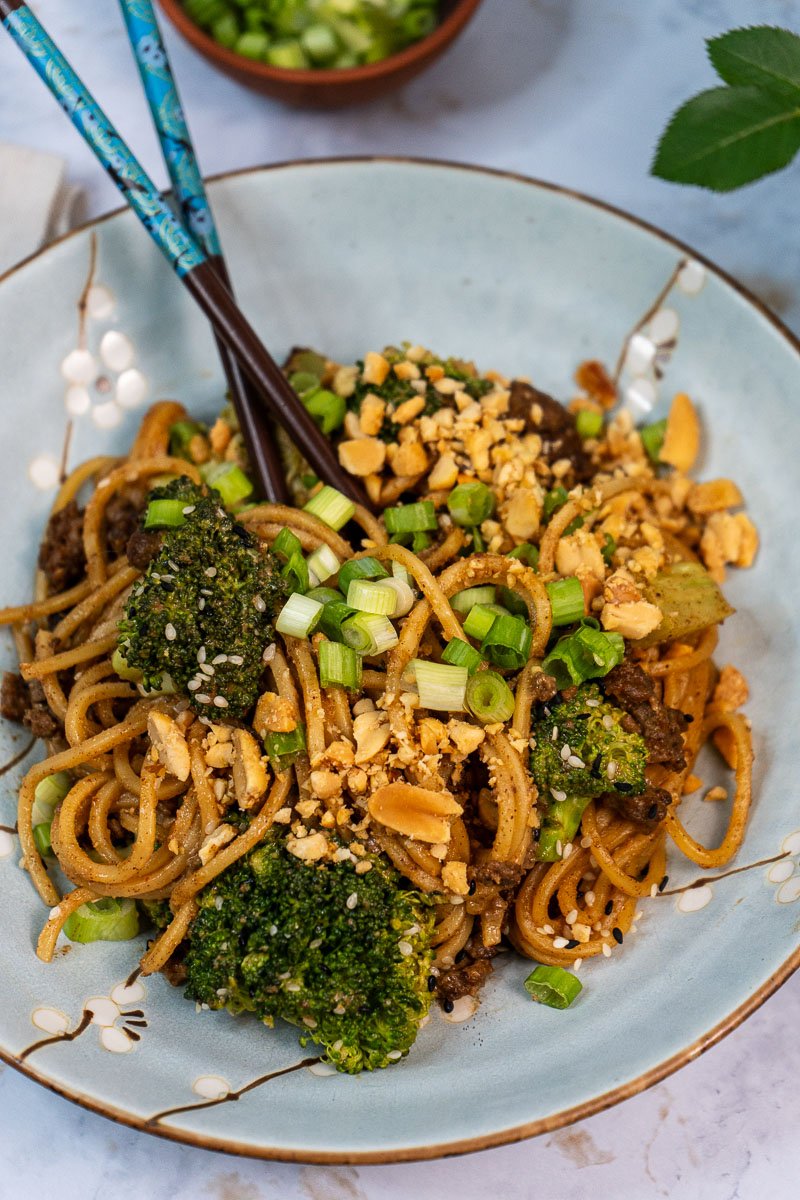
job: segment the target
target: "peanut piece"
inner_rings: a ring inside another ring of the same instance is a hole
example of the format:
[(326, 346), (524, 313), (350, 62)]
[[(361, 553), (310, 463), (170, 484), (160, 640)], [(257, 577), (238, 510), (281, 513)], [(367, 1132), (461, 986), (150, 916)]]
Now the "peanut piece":
[(368, 809), (373, 819), (393, 830), (414, 839), (431, 843), (448, 843), (451, 835), (450, 818), (461, 815), (462, 807), (447, 793), (434, 791), (402, 782), (386, 784), (373, 793), (368, 802)]
[(191, 771), (190, 753), (185, 737), (174, 720), (165, 713), (151, 712), (148, 717), (148, 735), (160, 761), (168, 773), (181, 781), (187, 780)]

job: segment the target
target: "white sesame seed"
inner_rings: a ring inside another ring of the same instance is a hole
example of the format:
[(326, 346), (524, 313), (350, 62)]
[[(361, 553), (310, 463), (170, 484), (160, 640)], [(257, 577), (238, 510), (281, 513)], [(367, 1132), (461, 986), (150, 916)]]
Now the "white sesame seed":
[(553, 936), (555, 932), (553, 927), (549, 924), (545, 924), (542, 928), (542, 930), (545, 934), (549, 936)]
[(413, 948), (408, 942), (404, 941), (400, 941), (398, 944), (398, 948), (402, 956), (410, 956), (413, 952)]
[(271, 936), (275, 936), (278, 931), (278, 926), (274, 924), (270, 926), (269, 932)]
[(189, 515), (195, 511), (196, 506), (192, 505), (186, 505), (182, 510), (183, 515)]
[(295, 982), (291, 982), (286, 984), (285, 990), (293, 993), (301, 991), (301, 985)]
[(162, 574), (160, 577), (161, 581), (172, 582), (174, 581), (174, 575), (170, 574)]
[(203, 694), (198, 693), (195, 697), (198, 703), (205, 704), (211, 704), (211, 697), (208, 695), (203, 693)]
[(606, 771), (607, 776), (609, 780), (613, 780), (616, 776), (618, 771), (618, 764), (614, 761), (610, 761), (607, 766)]
[(228, 656), (223, 653), (215, 656), (212, 660), (212, 665), (219, 665), (228, 661)]
[(222, 696), (218, 695), (214, 697), (214, 705), (219, 708), (223, 709), (228, 707), (228, 701)]
[(244, 661), (243, 656), (237, 654), (237, 655), (227, 655), (227, 661), (232, 664), (237, 666), (239, 665), (243, 665)]
[(586, 903), (590, 908), (595, 902), (595, 893), (592, 891), (586, 891), (584, 898)]
[(658, 884), (652, 884), (650, 891), (650, 897), (655, 899), (658, 895)]
[(197, 662), (201, 664), (205, 662), (206, 658), (206, 648), (203, 644), (197, 651)]
[(568, 939), (564, 938), (562, 935), (553, 939), (553, 949), (564, 949), (568, 943)]
[(266, 603), (260, 595), (256, 595), (253, 600), (254, 607), (260, 612), (264, 612), (266, 609)]
[(266, 647), (262, 655), (262, 661), (266, 664), (270, 663), (275, 657), (277, 650), (277, 646), (273, 643)]
[(585, 849), (589, 848), (591, 845), (591, 839), (585, 836), (581, 840), (581, 847)]
[(171, 560), (168, 560), (168, 564), (172, 571), (176, 572), (180, 571), (178, 565)]
[(201, 595), (209, 597), (213, 595), (212, 590), (205, 588), (200, 589)]
[(165, 628), (165, 636), (168, 641), (174, 641), (177, 636), (177, 631), (172, 623), (168, 623)]
[(204, 662), (200, 665), (199, 669), (203, 676), (208, 677), (212, 677), (215, 673), (215, 669), (209, 664)]
[(551, 794), (557, 802), (564, 802), (567, 798), (567, 793), (561, 789), (551, 788)]
[(561, 840), (557, 840), (556, 845), (556, 851), (559, 858), (562, 858), (563, 848)]
[(212, 578), (217, 575), (217, 568), (212, 566), (205, 569), (204, 573), (207, 577)]
[(189, 691), (195, 692), (200, 688), (201, 684), (201, 680), (197, 679), (192, 679), (187, 686)]
[(386, 1057), (392, 1061), (396, 1061), (402, 1058), (402, 1052), (398, 1050), (394, 1050), (388, 1052)]
[(593, 699), (588, 699), (586, 702), (587, 707), (599, 707), (601, 701)]
[(349, 910), (353, 910), (357, 906), (358, 900), (358, 895), (354, 892), (349, 895), (346, 901), (346, 908)]
[(313, 941), (309, 943), (309, 949), (314, 950), (319, 948), (322, 944), (322, 938), (318, 938), (313, 940)]
[(561, 759), (566, 762), (568, 760), (572, 753), (570, 746), (566, 743), (561, 750)]
[(553, 731), (552, 729), (551, 739), (553, 742), (557, 741), (559, 731), (558, 726), (554, 726)]
[(613, 718), (609, 714), (603, 715), (602, 721), (603, 725), (606, 730), (612, 730), (614, 723)]
[(585, 768), (585, 764), (576, 754), (570, 754), (567, 760), (568, 765), (579, 770)]
[(566, 915), (565, 920), (568, 925), (572, 925), (577, 921), (578, 915), (577, 909), (573, 909)]
[(203, 611), (205, 607), (206, 603), (205, 598), (200, 597), (198, 604), (198, 610)]
[(573, 844), (570, 842), (565, 845), (563, 849), (563, 853), (562, 857), (564, 861), (565, 860), (570, 857), (573, 851)]
[(602, 954), (606, 957), (611, 957), (611, 950), (610, 946), (606, 943), (602, 944)]

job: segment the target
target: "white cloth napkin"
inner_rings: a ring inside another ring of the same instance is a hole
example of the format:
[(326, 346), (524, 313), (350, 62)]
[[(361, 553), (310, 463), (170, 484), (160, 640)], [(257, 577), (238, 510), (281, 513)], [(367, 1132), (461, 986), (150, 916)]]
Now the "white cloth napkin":
[(56, 237), (68, 231), (77, 221), (81, 198), (81, 189), (65, 180), (66, 164), (60, 157), (20, 146), (0, 142), (0, 274)]

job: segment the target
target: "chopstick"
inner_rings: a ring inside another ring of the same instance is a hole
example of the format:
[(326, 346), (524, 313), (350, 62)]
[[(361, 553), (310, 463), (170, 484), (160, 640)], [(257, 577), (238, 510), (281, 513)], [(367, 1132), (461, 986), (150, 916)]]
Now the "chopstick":
[(204, 314), (254, 385), (274, 419), (287, 431), (319, 478), (370, 510), (374, 509), (358, 481), (344, 471), (336, 455), (216, 273), (214, 265), (166, 204), (151, 179), (24, 0), (0, 0), (0, 20), (16, 44), (68, 115)]
[[(167, 52), (153, 7), (149, 0), (119, 0), (134, 58), (137, 63), (164, 159), (186, 228), (194, 235), (232, 296), (233, 292), (212, 210), (208, 199)], [(278, 503), (289, 502), (289, 490), (275, 439), (261, 407), (258, 396), (243, 374), (227, 347), (217, 336), (218, 349), (231, 396), (252, 464), (265, 499)]]

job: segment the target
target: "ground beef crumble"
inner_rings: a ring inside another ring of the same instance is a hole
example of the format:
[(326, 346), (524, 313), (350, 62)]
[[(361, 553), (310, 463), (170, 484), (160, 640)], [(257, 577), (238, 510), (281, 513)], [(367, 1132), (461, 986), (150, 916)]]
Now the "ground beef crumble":
[(674, 771), (682, 770), (686, 765), (683, 741), (683, 733), (688, 723), (685, 715), (678, 710), (664, 705), (657, 692), (655, 682), (640, 666), (628, 659), (610, 671), (601, 682), (603, 690), (608, 697), (628, 714), (632, 730), (641, 734), (647, 746), (649, 763), (663, 765)]
[(67, 589), (80, 581), (84, 574), (86, 563), (83, 542), (83, 513), (72, 499), (68, 504), (50, 517), (40, 549), (38, 563), (45, 575), (51, 590), (56, 593)]
[(589, 456), (584, 449), (583, 442), (577, 431), (574, 415), (552, 397), (529, 384), (513, 380), (510, 391), (509, 417), (525, 420), (526, 432), (538, 433), (542, 440), (542, 458), (551, 464), (563, 458), (570, 461), (575, 482), (585, 482), (592, 478), (595, 469)]
[(45, 739), (53, 737), (60, 731), (61, 726), (49, 709), (41, 684), (36, 679), (27, 684), (19, 675), (12, 672), (5, 672), (0, 687), (0, 716), (24, 725), (34, 736)]

